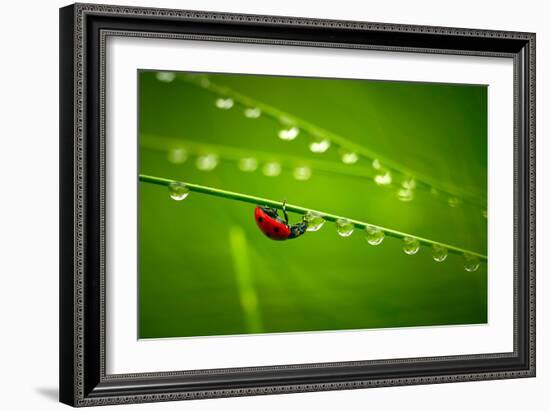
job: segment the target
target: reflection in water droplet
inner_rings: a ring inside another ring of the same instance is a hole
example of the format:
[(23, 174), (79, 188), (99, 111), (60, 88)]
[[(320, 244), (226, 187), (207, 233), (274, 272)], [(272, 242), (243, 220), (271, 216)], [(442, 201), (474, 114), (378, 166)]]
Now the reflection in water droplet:
[(170, 197), (175, 200), (178, 201), (184, 200), (188, 195), (190, 191), (187, 186), (183, 183), (179, 182), (171, 182), (168, 187), (169, 191)]
[(171, 72), (157, 72), (156, 75), (157, 80), (168, 83), (173, 81), (175, 78), (175, 73)]
[(437, 262), (441, 262), (445, 261), (448, 255), (448, 250), (444, 247), (438, 244), (434, 244), (432, 247), (432, 258)]
[(309, 146), (310, 151), (314, 153), (323, 153), (327, 151), (331, 144), (329, 139), (324, 138), (322, 139), (318, 139), (310, 143)]
[(409, 255), (413, 255), (417, 253), (419, 251), (420, 245), (419, 241), (415, 238), (408, 236), (403, 238), (403, 246), (402, 248), (405, 253)]
[(341, 153), (341, 161), (345, 164), (355, 164), (359, 159), (358, 155), (354, 152), (345, 152)]
[(214, 154), (207, 154), (205, 155), (199, 156), (196, 161), (196, 166), (199, 170), (204, 171), (210, 171), (216, 168), (218, 164), (218, 156)]
[(168, 151), (168, 161), (174, 164), (183, 164), (188, 158), (188, 154), (186, 150), (182, 148), (175, 148)]
[(453, 208), (455, 208), (459, 206), (460, 204), (460, 199), (459, 199), (456, 197), (449, 197), (448, 200), (448, 205)]
[(280, 163), (273, 161), (274, 162), (269, 162), (264, 165), (262, 170), (264, 174), (265, 175), (271, 177), (279, 176), (281, 173), (281, 167)]
[(256, 170), (258, 166), (258, 162), (255, 158), (251, 157), (247, 157), (245, 158), (241, 158), (239, 161), (238, 166), (241, 171), (246, 172), (252, 172)]
[(392, 183), (392, 177), (390, 172), (389, 171), (385, 171), (382, 173), (376, 174), (374, 177), (374, 182), (378, 185), (383, 186), (388, 185)]
[(314, 232), (319, 230), (324, 225), (325, 221), (321, 216), (320, 214), (314, 212), (308, 211), (305, 216), (305, 219), (308, 223), (307, 230), (308, 231)]
[(244, 110), (244, 113), (245, 117), (252, 119), (256, 119), (260, 117), (261, 115), (261, 109), (256, 107), (249, 107)]
[(400, 188), (397, 192), (397, 196), (400, 201), (405, 202), (409, 202), (413, 200), (414, 198), (414, 193), (412, 189), (406, 188)]
[(281, 140), (288, 141), (294, 140), (298, 135), (299, 134), (299, 130), (297, 127), (293, 126), (289, 128), (286, 128), (282, 129), (278, 132), (278, 136)]
[(464, 255), (464, 267), (466, 271), (470, 272), (474, 272), (478, 270), (480, 263), (479, 258), (473, 255), (466, 253)]
[(312, 173), (312, 169), (306, 166), (299, 166), (301, 167), (296, 167), (293, 172), (293, 175), (296, 180), (303, 181), (307, 180), (311, 177)]
[(385, 235), (383, 231), (379, 228), (371, 225), (367, 225), (365, 229), (365, 237), (368, 243), (372, 245), (377, 245), (381, 244), (385, 237)]
[(217, 108), (224, 110), (227, 110), (232, 108), (234, 104), (234, 103), (233, 99), (229, 98), (218, 98), (215, 103)]
[(341, 218), (336, 221), (337, 232), (340, 236), (344, 237), (348, 237), (349, 236), (353, 233), (354, 229), (354, 225), (349, 220), (344, 218)]

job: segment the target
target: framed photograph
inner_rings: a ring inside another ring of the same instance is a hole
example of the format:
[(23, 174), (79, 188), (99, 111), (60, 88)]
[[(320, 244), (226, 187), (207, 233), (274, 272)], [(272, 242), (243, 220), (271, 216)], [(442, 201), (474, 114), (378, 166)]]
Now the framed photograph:
[(60, 329), (60, 401), (81, 406), (527, 377), (535, 376), (535, 34), (528, 33), (81, 4), (60, 9), (60, 202), (61, 206)]

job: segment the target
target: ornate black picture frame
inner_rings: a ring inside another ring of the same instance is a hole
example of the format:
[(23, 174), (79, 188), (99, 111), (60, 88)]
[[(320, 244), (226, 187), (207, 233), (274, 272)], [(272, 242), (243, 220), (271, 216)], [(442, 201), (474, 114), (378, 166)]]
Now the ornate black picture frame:
[[(76, 4), (60, 9), (60, 235), (60, 401), (75, 406), (83, 406), (298, 392), (527, 377), (535, 377), (535, 34), (529, 33), (326, 20), (83, 4)], [(125, 375), (108, 375), (105, 370), (105, 229), (105, 155), (105, 39), (109, 36), (128, 36), (269, 44), (414, 52), (514, 58), (514, 222), (514, 293), (514, 352), (461, 356), (362, 361), (360, 357), (353, 362), (222, 369), (195, 371), (191, 370)]]

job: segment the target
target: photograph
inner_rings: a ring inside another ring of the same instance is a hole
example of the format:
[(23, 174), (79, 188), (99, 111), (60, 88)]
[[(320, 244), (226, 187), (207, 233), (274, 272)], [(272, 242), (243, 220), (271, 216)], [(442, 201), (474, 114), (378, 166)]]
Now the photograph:
[(137, 71), (138, 109), (138, 169), (135, 176), (138, 187), (138, 339), (151, 339), (262, 334), (347, 331), (407, 327), (482, 325), (488, 324), (488, 107), (488, 85), (286, 76), (263, 74), (166, 71), (143, 69)]

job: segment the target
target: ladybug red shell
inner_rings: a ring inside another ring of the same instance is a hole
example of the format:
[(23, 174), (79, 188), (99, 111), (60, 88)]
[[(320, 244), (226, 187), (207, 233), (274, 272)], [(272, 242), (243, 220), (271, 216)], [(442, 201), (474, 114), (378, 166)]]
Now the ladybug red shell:
[(304, 220), (294, 225), (290, 226), (288, 223), (288, 215), (283, 207), (283, 212), (285, 216), (285, 221), (278, 215), (277, 210), (269, 207), (263, 207), (257, 206), (254, 213), (256, 223), (262, 232), (269, 238), (273, 240), (280, 241), (295, 238), (305, 233), (307, 229), (307, 222)]

